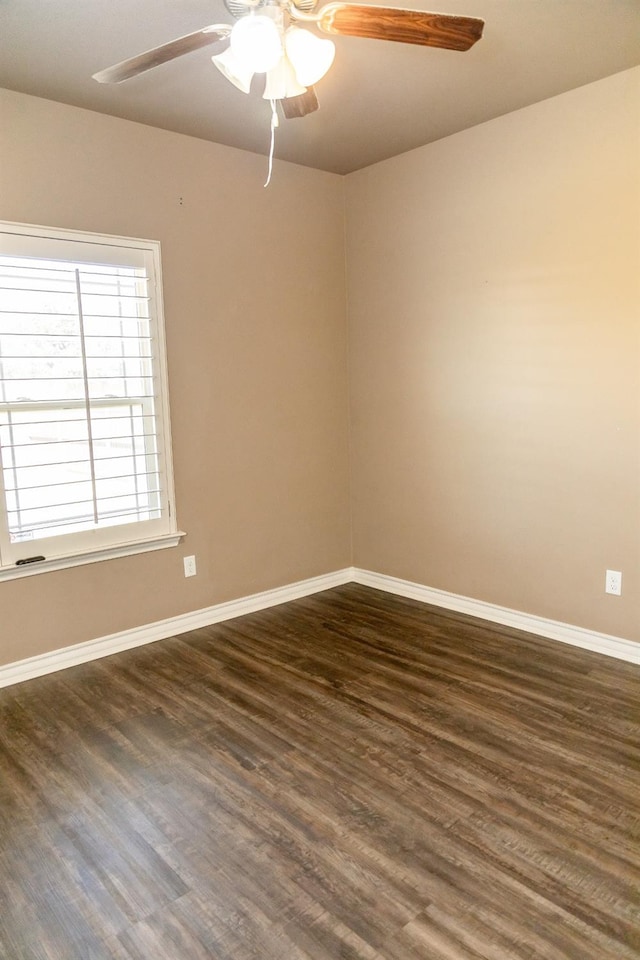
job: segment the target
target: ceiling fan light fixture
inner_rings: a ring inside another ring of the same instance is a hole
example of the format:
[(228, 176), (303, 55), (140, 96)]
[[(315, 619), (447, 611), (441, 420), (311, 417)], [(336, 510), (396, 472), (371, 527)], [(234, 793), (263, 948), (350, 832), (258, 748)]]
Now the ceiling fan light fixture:
[(230, 46), (221, 54), (212, 56), (211, 60), (216, 67), (233, 85), (246, 94), (249, 94), (254, 72), (246, 67), (238, 60)]
[(287, 56), (292, 65), (299, 83), (304, 86), (308, 87), (318, 82), (329, 70), (333, 62), (335, 54), (335, 44), (330, 40), (324, 40), (304, 29), (293, 26), (286, 31), (285, 38), (285, 47)]
[(280, 100), (301, 95), (306, 92), (306, 88), (299, 83), (292, 65), (284, 54), (275, 66), (267, 73), (263, 98), (269, 100)]
[(230, 40), (230, 49), (244, 70), (250, 70), (254, 73), (266, 73), (276, 66), (282, 55), (282, 41), (280, 31), (276, 23), (269, 16), (250, 14), (237, 21), (232, 30)]

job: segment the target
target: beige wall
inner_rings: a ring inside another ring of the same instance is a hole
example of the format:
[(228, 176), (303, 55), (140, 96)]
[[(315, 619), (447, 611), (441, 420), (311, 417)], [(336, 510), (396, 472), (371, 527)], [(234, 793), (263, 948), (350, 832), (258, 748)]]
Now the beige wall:
[[(343, 187), (340, 177), (277, 162), (271, 187), (263, 189), (267, 161), (262, 157), (93, 113), (8, 92), (0, 92), (0, 218), (160, 240), (162, 247), (178, 520), (189, 537), (178, 548), (0, 583), (0, 663), (9, 662), (344, 567), (350, 560), (349, 526)], [(199, 575), (185, 581), (181, 557), (196, 554)]]
[[(633, 70), (552, 99), (354, 174), (347, 177), (347, 251), (350, 336), (354, 563), (358, 566), (531, 613), (640, 641), (640, 155), (638, 131), (640, 70)], [(605, 568), (623, 570), (623, 597), (604, 596)]]
[[(342, 178), (278, 162), (272, 186), (264, 191), (265, 158), (76, 109), (0, 90), (0, 218), (162, 240), (178, 520), (189, 536), (179, 548), (0, 583), (0, 663), (9, 662), (344, 567), (349, 563), (464, 595), (640, 641), (640, 156), (637, 106), (640, 71), (635, 69)], [(350, 352), (353, 556), (350, 550), (343, 190), (347, 191)], [(603, 594), (605, 567), (623, 570), (623, 598)], [(199, 576), (184, 580), (182, 556), (196, 554)]]

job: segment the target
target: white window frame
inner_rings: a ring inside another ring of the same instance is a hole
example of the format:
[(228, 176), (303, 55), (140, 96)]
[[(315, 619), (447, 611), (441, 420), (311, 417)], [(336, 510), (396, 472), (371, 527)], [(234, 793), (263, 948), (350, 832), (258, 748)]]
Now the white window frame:
[[(162, 497), (160, 518), (95, 528), (83, 531), (18, 543), (10, 541), (2, 469), (0, 469), (0, 580), (12, 579), (102, 560), (176, 546), (184, 534), (177, 528), (172, 465), (168, 383), (161, 272), (160, 242), (0, 221), (0, 253), (9, 256), (36, 256), (72, 262), (105, 263), (121, 263), (128, 250), (130, 263), (144, 261), (148, 277), (148, 291), (152, 331), (152, 367), (154, 380), (155, 410), (162, 455)], [(127, 402), (121, 398), (109, 398), (104, 405), (117, 406)], [(28, 563), (33, 555), (45, 558)], [(102, 400), (92, 402), (98, 407)], [(46, 401), (50, 408), (56, 403)]]

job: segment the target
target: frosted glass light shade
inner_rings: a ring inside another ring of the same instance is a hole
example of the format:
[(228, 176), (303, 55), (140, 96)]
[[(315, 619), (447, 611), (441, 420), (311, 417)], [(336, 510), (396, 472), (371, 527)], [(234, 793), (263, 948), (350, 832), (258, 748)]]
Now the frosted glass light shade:
[(265, 73), (275, 67), (282, 55), (282, 44), (280, 32), (274, 20), (266, 16), (250, 14), (239, 20), (233, 27), (230, 38), (230, 47), (239, 63), (246, 69), (256, 73)]
[(221, 54), (211, 57), (213, 63), (224, 76), (241, 91), (247, 94), (250, 92), (250, 88), (253, 75), (253, 71), (245, 67), (238, 59), (230, 47)]
[(267, 74), (263, 98), (270, 100), (278, 100), (301, 95), (306, 92), (306, 88), (299, 83), (292, 65), (286, 56), (282, 56), (277, 64)]
[(296, 27), (291, 27), (286, 31), (285, 40), (286, 53), (294, 69), (299, 83), (306, 87), (316, 83), (326, 74), (333, 62), (335, 54), (335, 44), (330, 40), (325, 40), (318, 37), (306, 30)]

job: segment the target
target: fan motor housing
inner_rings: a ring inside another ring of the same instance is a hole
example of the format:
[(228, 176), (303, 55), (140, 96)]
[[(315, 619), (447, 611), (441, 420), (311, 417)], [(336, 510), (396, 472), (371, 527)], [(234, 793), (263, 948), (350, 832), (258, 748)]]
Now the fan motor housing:
[[(250, 10), (257, 10), (265, 6), (273, 4), (273, 0), (223, 0), (225, 7), (234, 19), (239, 19), (247, 15)], [(304, 12), (311, 12), (317, 4), (317, 0), (297, 0), (290, 2), (284, 1), (279, 4), (285, 9), (291, 6)]]

